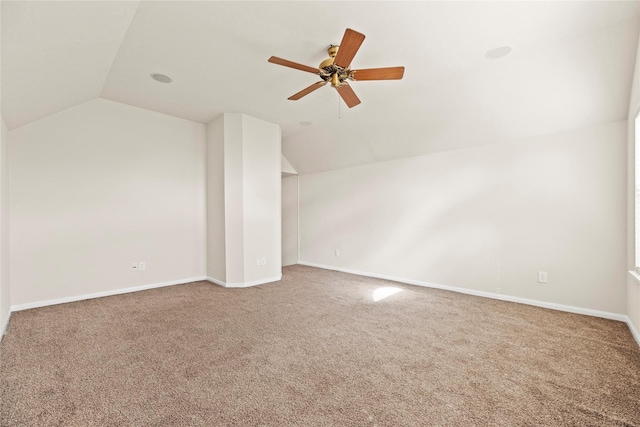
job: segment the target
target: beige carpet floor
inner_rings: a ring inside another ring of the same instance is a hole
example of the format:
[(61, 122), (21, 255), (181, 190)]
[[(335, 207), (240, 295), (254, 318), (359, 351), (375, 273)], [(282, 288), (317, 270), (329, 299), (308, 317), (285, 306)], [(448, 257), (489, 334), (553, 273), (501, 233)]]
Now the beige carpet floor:
[[(302, 266), (286, 267), (281, 282), (244, 289), (227, 289), (201, 282), (18, 312), (14, 312), (0, 347), (0, 426), (640, 426), (640, 348), (624, 323), (438, 290), (410, 286)], [(373, 298), (378, 288), (395, 287), (402, 291), (375, 302)]]

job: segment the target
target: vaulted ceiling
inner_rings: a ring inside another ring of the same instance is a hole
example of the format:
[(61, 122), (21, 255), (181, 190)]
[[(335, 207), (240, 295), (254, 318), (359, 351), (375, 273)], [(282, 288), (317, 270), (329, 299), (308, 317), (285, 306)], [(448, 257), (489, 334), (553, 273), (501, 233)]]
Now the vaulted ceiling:
[[(205, 123), (223, 112), (240, 112), (281, 125), (283, 137), (283, 153), (301, 174), (527, 137), (626, 119), (638, 35), (640, 7), (636, 1), (516, 2), (372, 2), (350, 1), (334, 2), (104, 1), (2, 1), (1, 79), (2, 115), (10, 130), (98, 97)], [(352, 86), (363, 103), (349, 110), (332, 88), (326, 86), (295, 102), (286, 98), (320, 79), (314, 75), (266, 62), (273, 55), (314, 67), (327, 57), (327, 45), (339, 43), (347, 27), (367, 35), (352, 64), (353, 69), (404, 65), (406, 69), (403, 80), (352, 82)], [(511, 55), (498, 59), (486, 59), (486, 51), (505, 45), (512, 47)], [(162, 72), (174, 80), (169, 84), (157, 83), (149, 75)]]

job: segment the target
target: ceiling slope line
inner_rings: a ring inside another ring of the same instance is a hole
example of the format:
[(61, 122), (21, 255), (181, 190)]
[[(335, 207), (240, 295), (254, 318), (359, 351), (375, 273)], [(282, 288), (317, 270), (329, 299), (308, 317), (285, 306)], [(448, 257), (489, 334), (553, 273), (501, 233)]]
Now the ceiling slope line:
[(104, 92), (107, 80), (111, 74), (115, 61), (120, 51), (122, 44), (129, 34), (133, 21), (135, 20), (139, 10), (141, 0), (135, 0), (128, 3), (135, 3), (135, 11), (131, 15), (131, 17), (128, 22), (126, 31), (124, 31), (117, 48), (114, 53), (111, 59), (109, 68), (106, 73), (102, 81), (102, 85), (100, 90), (99, 97), (103, 97)]

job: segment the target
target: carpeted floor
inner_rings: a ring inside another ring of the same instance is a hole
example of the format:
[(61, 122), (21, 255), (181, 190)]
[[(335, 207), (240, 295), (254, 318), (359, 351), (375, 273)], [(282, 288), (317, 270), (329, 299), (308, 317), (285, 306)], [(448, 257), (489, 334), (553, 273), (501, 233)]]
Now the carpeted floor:
[[(281, 282), (244, 289), (224, 289), (206, 281), (13, 313), (7, 334), (0, 345), (0, 426), (608, 426), (640, 426), (640, 349), (624, 323), (438, 290), (410, 286), (301, 266), (286, 267)], [(400, 288), (398, 293), (374, 302), (382, 287)]]

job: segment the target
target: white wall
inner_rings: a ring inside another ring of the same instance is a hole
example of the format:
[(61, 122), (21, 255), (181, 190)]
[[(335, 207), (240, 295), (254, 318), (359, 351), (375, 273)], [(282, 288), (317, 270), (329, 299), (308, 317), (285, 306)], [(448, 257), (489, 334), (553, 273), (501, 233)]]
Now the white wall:
[[(102, 99), (97, 99), (10, 131), (11, 281), (11, 306), (21, 305), (205, 276), (206, 229), (205, 186), (205, 125)], [(146, 261), (146, 271), (132, 272), (131, 262)]]
[[(628, 190), (627, 195), (628, 204), (627, 227), (627, 270), (633, 271), (635, 266), (635, 199), (634, 195), (635, 187), (635, 118), (640, 112), (640, 41), (639, 41), (637, 50), (635, 67), (629, 108), (628, 123), (628, 160), (627, 165), (628, 175), (627, 186)], [(640, 282), (629, 274), (627, 277), (627, 314), (635, 330), (636, 338), (640, 344)]]
[(244, 272), (244, 223), (243, 168), (242, 114), (228, 114), (224, 113), (224, 191), (225, 229), (226, 283), (241, 284), (245, 283)]
[(9, 233), (9, 176), (8, 139), (8, 130), (4, 120), (0, 119), (1, 125), (0, 148), (0, 339), (7, 325), (10, 312), (10, 264)]
[(225, 113), (208, 124), (208, 158), (207, 165), (210, 189), (208, 189), (209, 219), (213, 226), (208, 237), (209, 244), (208, 264), (211, 268), (208, 277), (216, 283), (231, 287), (244, 287), (281, 279), (281, 190), (280, 173), (281, 139), (279, 126), (240, 113)]
[[(557, 134), (344, 169), (300, 176), (300, 258), (302, 262), (410, 280), (464, 288), (621, 314), (625, 313), (626, 123), (622, 121)], [(549, 284), (537, 283), (537, 271), (548, 271)]]
[(297, 263), (298, 251), (298, 175), (291, 176), (283, 176), (281, 180), (282, 188), (281, 192), (282, 194), (282, 266), (292, 265)]
[[(281, 276), (281, 170), (280, 166), (281, 148), (280, 126), (242, 114), (242, 153), (243, 163), (242, 167), (244, 227), (244, 283), (260, 282), (266, 280), (279, 280)], [(257, 265), (257, 258), (265, 259), (266, 265)]]
[(206, 130), (207, 134), (207, 207), (207, 276), (221, 282), (226, 282), (225, 253), (225, 194), (224, 187), (225, 183), (224, 154), (224, 115), (220, 115), (207, 124)]
[(297, 175), (297, 172), (283, 154), (282, 153), (280, 157), (281, 165), (281, 169), (282, 175), (286, 175), (288, 176), (293, 175)]
[[(10, 269), (9, 228), (9, 192), (8, 133), (8, 128), (0, 113), (0, 217), (0, 341), (8, 324), (10, 313)], [(0, 54), (0, 70), (2, 69)], [(1, 70), (0, 72), (0, 82), (1, 80)], [(0, 9), (0, 18), (1, 16), (1, 8)]]

